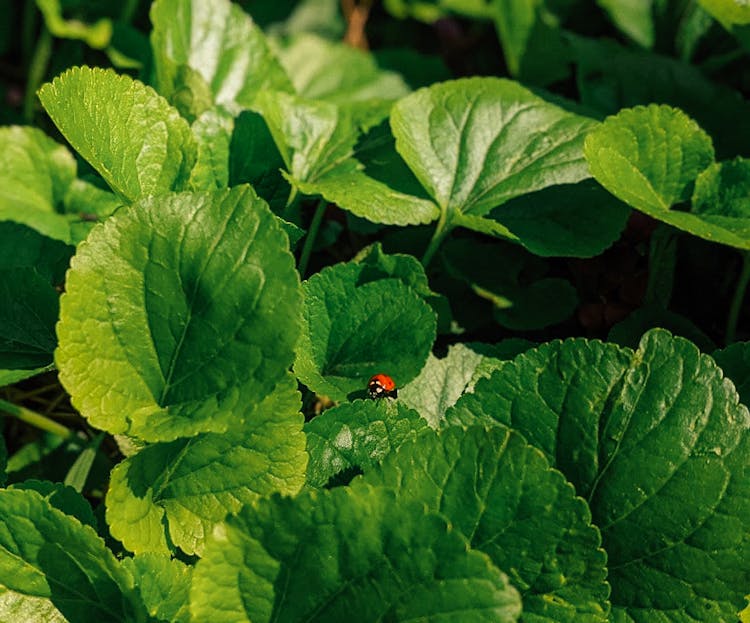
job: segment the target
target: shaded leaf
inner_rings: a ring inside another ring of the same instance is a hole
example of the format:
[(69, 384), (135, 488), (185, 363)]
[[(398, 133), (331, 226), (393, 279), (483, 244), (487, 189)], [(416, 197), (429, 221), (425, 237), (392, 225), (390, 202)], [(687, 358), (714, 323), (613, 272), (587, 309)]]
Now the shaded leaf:
[(747, 461), (750, 448), (750, 415), (713, 361), (689, 342), (658, 329), (645, 335), (637, 352), (596, 341), (576, 340), (549, 343), (518, 357), (475, 388), (475, 393), (463, 396), (446, 417), (451, 422), (469, 423), (500, 421), (520, 431), (569, 477), (579, 494), (588, 500), (595, 525), (600, 527), (609, 562), (614, 621), (668, 620), (673, 612), (688, 612), (695, 621), (733, 622), (744, 605), (750, 573), (745, 562), (750, 554), (750, 503)]
[[(325, 492), (312, 492), (293, 499), (274, 497), (253, 507), (247, 507), (222, 530), (217, 531), (202, 560), (197, 564), (191, 595), (192, 616), (211, 621), (291, 621), (329, 622), (350, 620), (353, 612), (361, 622), (452, 619), (459, 613), (463, 620), (499, 623), (516, 621), (520, 612), (519, 597), (485, 555), (467, 548), (466, 540), (441, 517), (425, 513), (421, 506), (399, 505), (388, 490), (344, 487)], [(220, 608), (209, 595), (224, 595)], [(239, 563), (229, 569), (225, 561)]]
[(576, 496), (573, 488), (557, 470), (553, 470), (540, 452), (526, 443), (522, 436), (505, 428), (473, 427), (466, 431), (452, 426), (440, 435), (429, 434), (405, 443), (398, 452), (386, 456), (382, 465), (365, 474), (365, 483), (395, 488), (400, 504), (416, 501), (447, 518), (456, 529), (467, 537), (473, 547), (487, 553), (498, 567), (507, 573), (511, 582), (521, 593), (523, 604), (522, 621), (558, 623), (607, 622), (609, 587), (606, 582), (606, 555), (600, 547), (601, 537), (591, 523), (591, 515), (585, 502)]
[(348, 263), (329, 267), (314, 275), (303, 284), (305, 299), (303, 332), (298, 346), (294, 370), (298, 378), (316, 393), (327, 395), (335, 400), (344, 400), (348, 395), (364, 397), (368, 378), (377, 373), (388, 373), (400, 387), (416, 376), (424, 364), (435, 337), (435, 316), (429, 306), (408, 286), (396, 278), (368, 277), (366, 264)]
[(307, 484), (314, 487), (322, 487), (338, 474), (347, 470), (357, 469), (361, 471), (381, 461), (386, 455), (395, 450), (405, 442), (427, 430), (427, 423), (418, 413), (406, 407), (402, 401), (378, 400), (358, 400), (328, 409), (305, 425), (308, 453), (310, 457), (307, 472)]
[(0, 569), (6, 594), (12, 601), (5, 605), (18, 611), (19, 606), (12, 604), (18, 597), (11, 597), (11, 591), (26, 603), (19, 607), (21, 612), (51, 613), (53, 620), (84, 621), (94, 617), (99, 621), (128, 621), (142, 620), (142, 607), (134, 597), (132, 580), (92, 529), (54, 508), (38, 492), (27, 490), (1, 490), (0, 495), (0, 507), (4, 528), (0, 536)]

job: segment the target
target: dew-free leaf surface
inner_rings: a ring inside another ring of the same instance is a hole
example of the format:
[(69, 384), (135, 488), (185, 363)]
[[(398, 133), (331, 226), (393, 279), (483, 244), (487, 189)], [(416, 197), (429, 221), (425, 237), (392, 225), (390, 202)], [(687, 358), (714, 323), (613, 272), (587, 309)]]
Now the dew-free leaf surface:
[(46, 236), (65, 242), (71, 242), (70, 225), (61, 213), (63, 200), (76, 175), (76, 162), (69, 150), (48, 137), (40, 130), (31, 127), (8, 126), (0, 128), (0, 222), (10, 221), (26, 225)]
[(357, 400), (328, 409), (305, 425), (305, 432), (307, 439), (307, 451), (310, 457), (307, 472), (307, 484), (317, 488), (329, 483), (333, 477), (344, 472), (360, 472), (382, 460), (389, 453), (394, 451), (406, 441), (428, 430), (427, 421), (399, 400)]
[(189, 176), (196, 159), (196, 146), (188, 124), (168, 102), (151, 88), (125, 75), (118, 75), (114, 71), (82, 66), (69, 69), (39, 90), (39, 98), (47, 113), (63, 135), (78, 153), (91, 164), (117, 194), (129, 203), (141, 197), (186, 189)]
[(246, 185), (223, 191), (178, 194), (149, 198), (120, 211), (91, 233), (72, 262), (57, 329), (60, 345), (55, 357), (62, 381), (80, 412), (95, 426), (113, 433), (125, 433), (151, 441), (165, 441), (200, 432), (223, 430), (263, 399), (283, 376), (292, 361), (301, 315), (300, 285), (286, 236), (265, 203)]
[[(633, 207), (653, 217), (704, 239), (744, 249), (750, 249), (750, 209), (747, 194), (750, 187), (750, 168), (744, 159), (715, 164), (711, 139), (697, 124), (680, 110), (664, 106), (651, 105), (624, 110), (607, 120), (586, 138), (585, 151), (593, 176), (610, 192)], [(678, 204), (688, 201), (692, 198), (690, 212), (674, 208)]]
[(151, 37), (156, 73), (156, 90), (181, 109), (197, 116), (215, 104), (223, 105), (236, 112), (252, 106), (258, 93), (267, 90), (292, 91), (289, 79), (271, 50), (262, 31), (239, 5), (227, 0), (158, 0), (151, 5), (150, 14), (153, 27)]
[(294, 495), (304, 482), (307, 459), (300, 410), (300, 399), (293, 378), (289, 375), (270, 395), (247, 416), (245, 422), (234, 424), (230, 430), (222, 434), (208, 433), (167, 443), (152, 444), (120, 463), (113, 471), (107, 498), (107, 519), (112, 533), (131, 551), (168, 553), (172, 544), (189, 554), (201, 554), (206, 540), (214, 525), (258, 497), (276, 492)]
[(520, 612), (519, 596), (485, 554), (469, 549), (465, 539), (438, 515), (426, 513), (420, 505), (399, 504), (390, 490), (359, 486), (356, 490), (346, 487), (300, 495), (296, 499), (275, 497), (244, 509), (223, 528), (216, 531), (203, 559), (197, 564), (191, 594), (192, 616), (213, 621), (260, 621), (334, 623), (350, 621), (353, 612), (362, 623), (381, 621), (449, 620), (501, 623), (516, 621)]
[(594, 121), (570, 113), (543, 100), (515, 82), (494, 78), (469, 78), (440, 83), (417, 91), (397, 102), (391, 112), (391, 123), (398, 151), (421, 183), (438, 205), (450, 225), (462, 225), (462, 216), (483, 217), (494, 208), (511, 198), (557, 184), (574, 183), (589, 177), (582, 150), (584, 134), (595, 125)]
[(329, 267), (314, 275), (303, 284), (305, 301), (303, 331), (297, 350), (295, 373), (300, 380), (317, 393), (326, 395), (335, 400), (345, 400), (347, 396), (364, 397), (368, 379), (376, 373), (387, 373), (399, 387), (417, 376), (425, 361), (435, 338), (435, 313), (413, 289), (397, 278), (376, 274), (368, 277), (367, 264), (352, 262)]
[(133, 594), (132, 580), (93, 530), (53, 507), (35, 490), (1, 490), (0, 495), (0, 513), (3, 518), (3, 529), (0, 533), (0, 575), (5, 593), (0, 593), (0, 612), (47, 614), (51, 620), (81, 621), (94, 619), (104, 622), (126, 622), (143, 620), (142, 608)]
[(750, 552), (748, 525), (750, 515), (748, 467), (750, 415), (712, 359), (686, 340), (657, 329), (645, 335), (637, 351), (593, 341), (575, 340), (548, 343), (507, 363), (489, 379), (478, 383), (474, 394), (463, 396), (447, 415), (447, 421), (467, 423), (500, 421), (520, 431), (560, 469), (589, 503), (595, 525), (599, 526), (608, 559), (614, 621), (736, 621), (736, 612), (742, 608), (750, 577), (746, 561)]
[(606, 582), (606, 555), (600, 548), (600, 535), (592, 525), (589, 509), (560, 472), (551, 468), (541, 452), (526, 443), (522, 436), (506, 428), (477, 426), (466, 430), (453, 426), (438, 434), (427, 434), (404, 444), (398, 452), (387, 455), (381, 466), (366, 472), (365, 483), (396, 489), (401, 503), (416, 501), (446, 517), (456, 529), (468, 538), (472, 547), (487, 553), (521, 593), (523, 601), (522, 621), (558, 623), (571, 622), (607, 622), (609, 588)]

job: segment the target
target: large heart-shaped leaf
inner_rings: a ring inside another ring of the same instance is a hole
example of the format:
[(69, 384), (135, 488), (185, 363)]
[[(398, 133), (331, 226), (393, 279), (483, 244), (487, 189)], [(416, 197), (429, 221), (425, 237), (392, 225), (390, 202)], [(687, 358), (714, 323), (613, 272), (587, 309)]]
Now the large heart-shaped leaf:
[(404, 444), (398, 452), (387, 455), (381, 466), (366, 472), (365, 482), (395, 489), (401, 504), (417, 500), (430, 510), (439, 512), (470, 540), (472, 546), (488, 554), (499, 568), (507, 573), (523, 599), (523, 621), (558, 623), (603, 623), (607, 621), (609, 588), (606, 582), (606, 555), (600, 548), (600, 534), (591, 525), (591, 515), (584, 501), (576, 497), (574, 489), (557, 470), (553, 470), (540, 452), (526, 443), (522, 436), (507, 429), (474, 427), (466, 431), (452, 426), (440, 435), (426, 434)]
[(464, 395), (446, 416), (448, 421), (468, 423), (500, 421), (519, 430), (571, 480), (580, 495), (588, 500), (595, 524), (600, 528), (608, 556), (614, 621), (665, 620), (675, 621), (734, 622), (745, 601), (750, 574), (746, 561), (750, 555), (750, 415), (713, 360), (687, 341), (657, 329), (645, 335), (637, 351), (595, 341), (575, 340), (548, 343), (507, 363), (489, 379), (478, 383), (474, 394)]
[(61, 306), (56, 359), (62, 381), (80, 412), (94, 425), (113, 433), (125, 433), (151, 441), (166, 441), (200, 432), (220, 431), (264, 398), (284, 375), (292, 360), (299, 328), (301, 302), (299, 280), (286, 236), (267, 206), (247, 185), (223, 191), (178, 194), (149, 198), (120, 211), (92, 232), (73, 260)]
[(225, 434), (208, 433), (167, 443), (151, 444), (113, 469), (107, 497), (107, 518), (111, 531), (131, 552), (155, 551), (168, 554), (171, 544), (190, 554), (201, 554), (206, 540), (215, 524), (260, 496), (277, 492), (294, 495), (303, 484), (307, 460), (299, 396), (291, 374), (259, 405), (246, 418), (245, 423), (235, 425)]
[(314, 275), (303, 284), (305, 298), (304, 313), (305, 324), (298, 348), (294, 370), (299, 379), (313, 390), (337, 400), (345, 400), (350, 394), (364, 396), (368, 378), (377, 373), (390, 374), (399, 386), (415, 377), (424, 364), (435, 337), (436, 324), (434, 311), (403, 281), (372, 270), (367, 264), (347, 263), (329, 267)]
[(448, 224), (473, 226), (462, 216), (483, 217), (492, 209), (511, 198), (556, 184), (573, 183), (589, 177), (582, 151), (583, 137), (596, 122), (568, 112), (543, 100), (515, 82), (493, 78), (472, 78), (445, 82), (417, 91), (396, 103), (391, 114), (391, 123), (398, 151), (424, 187), (440, 207)]
[(457, 618), (478, 623), (508, 623), (517, 620), (520, 610), (518, 594), (484, 554), (468, 548), (466, 541), (444, 518), (427, 512), (418, 504), (400, 504), (387, 489), (360, 486), (355, 490), (348, 487), (299, 495), (296, 499), (275, 497), (244, 508), (236, 518), (229, 518), (228, 525), (217, 530), (196, 568), (190, 598), (193, 617), (218, 623), (263, 621), (325, 623), (350, 621), (354, 612), (361, 623), (453, 620)]

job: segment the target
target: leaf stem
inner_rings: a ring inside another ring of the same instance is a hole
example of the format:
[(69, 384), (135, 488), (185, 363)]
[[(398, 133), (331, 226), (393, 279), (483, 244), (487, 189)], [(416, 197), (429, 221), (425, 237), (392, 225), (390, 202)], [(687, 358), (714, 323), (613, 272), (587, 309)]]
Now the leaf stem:
[(47, 417), (31, 410), (0, 399), (0, 411), (3, 411), (16, 418), (40, 429), (67, 439), (74, 434), (70, 429)]
[(42, 24), (38, 40), (28, 68), (28, 76), (24, 98), (23, 111), (23, 116), (26, 122), (32, 123), (36, 101), (36, 93), (46, 74), (51, 56), (52, 50), (52, 36), (46, 25)]
[(441, 210), (441, 214), (432, 237), (421, 261), (424, 268), (427, 268), (435, 253), (444, 239), (450, 231), (451, 227), (447, 226), (447, 210)]
[(321, 199), (318, 204), (309, 227), (301, 253), (298, 268), (301, 278), (305, 276), (311, 253), (328, 203), (325, 199)]
[(725, 334), (725, 344), (728, 345), (734, 342), (736, 337), (736, 330), (739, 316), (746, 292), (748, 284), (750, 281), (750, 251), (743, 252), (743, 261), (742, 268), (737, 283), (735, 291), (730, 307)]

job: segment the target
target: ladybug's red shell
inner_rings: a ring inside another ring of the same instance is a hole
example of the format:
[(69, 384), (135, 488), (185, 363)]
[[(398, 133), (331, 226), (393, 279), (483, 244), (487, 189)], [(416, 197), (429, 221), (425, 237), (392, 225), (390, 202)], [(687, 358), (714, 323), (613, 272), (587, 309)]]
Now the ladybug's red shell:
[(379, 373), (371, 377), (368, 383), (368, 393), (371, 398), (376, 399), (386, 397), (397, 397), (397, 389), (395, 383), (391, 377), (383, 373)]

